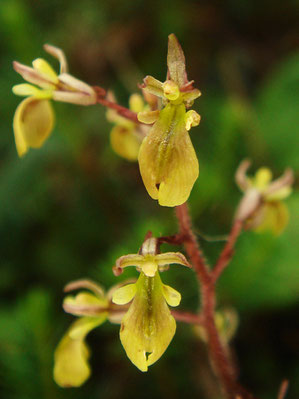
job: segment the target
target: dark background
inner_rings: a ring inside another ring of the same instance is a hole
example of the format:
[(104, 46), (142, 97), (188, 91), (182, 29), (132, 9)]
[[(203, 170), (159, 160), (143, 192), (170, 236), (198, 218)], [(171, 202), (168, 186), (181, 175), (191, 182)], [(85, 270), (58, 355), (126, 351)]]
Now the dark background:
[[(176, 225), (172, 209), (159, 207), (147, 194), (141, 180), (137, 164), (126, 162), (113, 153), (109, 145), (110, 124), (105, 120), (105, 110), (99, 106), (85, 107), (55, 103), (56, 126), (51, 137), (39, 151), (31, 150), (23, 160), (18, 159), (13, 139), (12, 122), (14, 111), (20, 99), (12, 95), (11, 86), (23, 81), (12, 69), (13, 59), (29, 65), (37, 57), (44, 57), (58, 67), (42, 50), (43, 43), (51, 43), (65, 49), (72, 74), (89, 83), (113, 89), (121, 105), (127, 105), (129, 94), (138, 90), (137, 85), (145, 75), (150, 74), (163, 81), (166, 73), (167, 35), (174, 32), (185, 50), (188, 74), (202, 92), (194, 107), (202, 116), (201, 125), (190, 132), (200, 162), (200, 175), (190, 196), (190, 205), (198, 238), (211, 260), (215, 260), (223, 244), (218, 238), (228, 232), (240, 193), (234, 182), (234, 171), (242, 158), (249, 157), (253, 160), (252, 174), (259, 166), (269, 166), (277, 178), (288, 165), (298, 171), (299, 95), (299, 0), (277, 1), (142, 1), (0, 0), (0, 260), (0, 396), (7, 399), (114, 398), (144, 398), (181, 397), (219, 399), (204, 347), (190, 326), (178, 324), (176, 335), (165, 355), (145, 374), (136, 369), (125, 356), (118, 337), (118, 326), (106, 324), (90, 334), (88, 341), (92, 349), (92, 377), (82, 388), (63, 390), (52, 381), (53, 351), (73, 317), (62, 312), (63, 286), (69, 281), (84, 277), (95, 279), (106, 287), (137, 273), (132, 269), (116, 280), (110, 269), (119, 255), (137, 252), (148, 229), (156, 235), (175, 233)], [(242, 383), (260, 398), (275, 399), (282, 379), (290, 379), (289, 399), (299, 398), (299, 340), (298, 309), (299, 287), (298, 258), (298, 192), (287, 200), (291, 218), (287, 230), (279, 237), (266, 234), (245, 233), (239, 240), (235, 258), (221, 279), (219, 289), (219, 307), (231, 306), (239, 313), (240, 324), (233, 345)], [(198, 299), (193, 272), (175, 266), (161, 277), (177, 289), (184, 295), (180, 309), (197, 310)]]

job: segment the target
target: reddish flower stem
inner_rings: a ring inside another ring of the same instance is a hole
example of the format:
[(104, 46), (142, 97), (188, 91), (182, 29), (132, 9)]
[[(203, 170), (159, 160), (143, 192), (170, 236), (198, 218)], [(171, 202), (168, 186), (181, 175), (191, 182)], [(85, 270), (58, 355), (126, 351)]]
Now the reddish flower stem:
[(196, 324), (198, 325), (203, 324), (203, 319), (200, 315), (185, 311), (180, 311), (172, 310), (171, 313), (176, 320), (182, 322), (189, 324)]
[(236, 221), (233, 225), (228, 240), (221, 253), (214, 269), (210, 271), (203, 254), (198, 244), (195, 236), (192, 230), (192, 225), (187, 203), (176, 207), (176, 214), (179, 224), (179, 233), (173, 236), (160, 238), (160, 242), (166, 242), (179, 245), (183, 243), (196, 273), (201, 293), (201, 312), (199, 317), (206, 330), (208, 338), (208, 346), (210, 358), (226, 397), (229, 399), (251, 399), (255, 398), (237, 383), (237, 374), (232, 363), (227, 348), (223, 347), (214, 319), (216, 301), (215, 292), (215, 285), (219, 277), (232, 258), (234, 246), (242, 230), (242, 223)]
[(137, 124), (141, 124), (140, 123), (137, 117), (137, 114), (129, 109), (109, 100), (106, 98), (107, 94), (106, 90), (100, 87), (96, 86), (93, 87), (97, 94), (97, 103), (98, 103), (108, 108), (115, 110), (118, 114), (127, 119), (128, 119)]
[(193, 265), (195, 271), (197, 275), (199, 282), (203, 284), (208, 282), (210, 279), (208, 266), (201, 250), (198, 244), (195, 236), (192, 230), (191, 219), (190, 217), (187, 202), (175, 208), (177, 218), (179, 223), (179, 233), (178, 237), (181, 237), (183, 243), (184, 243), (186, 251)]
[(228, 238), (227, 242), (218, 259), (211, 273), (212, 278), (213, 282), (216, 282), (226, 267), (227, 267), (231, 260), (234, 254), (234, 247), (238, 238), (242, 231), (243, 225), (242, 221), (238, 220), (236, 220), (233, 225)]

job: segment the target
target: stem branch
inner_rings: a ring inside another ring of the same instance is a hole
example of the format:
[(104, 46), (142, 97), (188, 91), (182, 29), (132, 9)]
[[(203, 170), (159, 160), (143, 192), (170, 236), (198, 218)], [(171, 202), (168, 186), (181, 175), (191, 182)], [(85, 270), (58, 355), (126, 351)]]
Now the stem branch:
[(94, 86), (94, 90), (96, 91), (97, 95), (97, 103), (98, 103), (108, 108), (114, 109), (117, 113), (123, 117), (132, 121), (137, 124), (141, 124), (140, 123), (137, 117), (137, 114), (129, 109), (118, 104), (106, 98), (107, 94), (106, 90), (100, 87), (96, 86)]
[(233, 255), (235, 244), (242, 230), (242, 222), (237, 220), (233, 225), (226, 244), (217, 261), (214, 269), (210, 271), (203, 254), (197, 242), (196, 237), (192, 230), (192, 225), (187, 203), (176, 207), (176, 214), (179, 224), (179, 233), (173, 236), (160, 238), (160, 242), (166, 242), (177, 245), (184, 244), (187, 253), (195, 270), (200, 288), (201, 294), (201, 304), (202, 308), (199, 317), (206, 330), (208, 338), (208, 346), (210, 358), (225, 395), (229, 399), (254, 399), (252, 395), (245, 390), (237, 381), (237, 373), (231, 361), (228, 348), (222, 344), (217, 327), (215, 323), (215, 311), (216, 301), (215, 286), (218, 279), (223, 271), (229, 263)]
[(211, 273), (212, 279), (215, 283), (216, 282), (226, 267), (227, 267), (231, 260), (233, 256), (234, 252), (234, 248), (237, 240), (242, 231), (243, 225), (242, 221), (238, 220), (236, 220), (233, 225), (228, 238), (227, 242), (222, 251), (216, 263), (214, 268)]

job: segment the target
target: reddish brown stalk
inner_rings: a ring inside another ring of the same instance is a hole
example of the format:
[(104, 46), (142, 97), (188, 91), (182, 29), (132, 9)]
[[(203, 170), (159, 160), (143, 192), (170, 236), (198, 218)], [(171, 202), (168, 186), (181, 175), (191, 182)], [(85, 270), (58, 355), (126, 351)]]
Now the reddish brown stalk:
[(207, 332), (209, 355), (225, 395), (229, 399), (251, 399), (255, 398), (237, 383), (237, 374), (232, 363), (229, 356), (228, 349), (223, 346), (214, 319), (216, 301), (215, 296), (215, 284), (222, 272), (228, 264), (232, 257), (235, 243), (242, 230), (242, 223), (236, 221), (232, 227), (228, 240), (216, 264), (214, 270), (210, 271), (206, 262), (203, 254), (199, 247), (195, 236), (192, 230), (192, 226), (187, 204), (176, 207), (176, 214), (179, 224), (179, 232), (176, 236), (162, 237), (160, 242), (166, 242), (179, 245), (183, 243), (196, 273), (201, 292), (201, 307), (200, 319)]
[(287, 392), (289, 384), (289, 381), (288, 380), (284, 380), (283, 382), (282, 380), (281, 386), (280, 386), (277, 399), (285, 399)]
[(113, 109), (120, 115), (127, 119), (128, 119), (137, 124), (141, 124), (140, 123), (137, 117), (137, 114), (129, 109), (109, 100), (106, 98), (107, 94), (106, 90), (100, 87), (96, 86), (94, 86), (94, 90), (96, 91), (97, 95), (97, 103), (98, 103), (108, 108)]
[(233, 256), (234, 252), (234, 247), (238, 238), (242, 231), (243, 225), (242, 221), (238, 220), (236, 220), (233, 225), (228, 238), (227, 242), (216, 263), (214, 268), (211, 273), (212, 278), (213, 282), (216, 282), (224, 270), (230, 262)]
[(182, 322), (189, 324), (196, 324), (198, 325), (203, 323), (203, 318), (199, 315), (190, 312), (184, 311), (180, 311), (172, 310), (171, 313), (176, 320)]
[(186, 251), (190, 259), (199, 280), (202, 284), (208, 282), (210, 279), (208, 266), (202, 253), (201, 249), (200, 249), (195, 236), (192, 230), (192, 226), (187, 203), (185, 203), (175, 208), (177, 218), (179, 223), (179, 234), (183, 239)]

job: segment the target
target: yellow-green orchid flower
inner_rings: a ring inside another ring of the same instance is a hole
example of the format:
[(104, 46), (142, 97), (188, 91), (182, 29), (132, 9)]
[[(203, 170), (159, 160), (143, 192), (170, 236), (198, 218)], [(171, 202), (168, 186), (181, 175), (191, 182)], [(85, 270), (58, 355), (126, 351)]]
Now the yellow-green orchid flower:
[(122, 273), (124, 268), (130, 266), (135, 266), (138, 271), (142, 271), (147, 277), (154, 277), (158, 270), (164, 271), (167, 266), (171, 264), (179, 264), (190, 268), (191, 267), (184, 255), (178, 252), (173, 252), (161, 253), (157, 254), (157, 238), (148, 238), (143, 244), (138, 254), (131, 254), (125, 255), (117, 259), (116, 264), (114, 268), (114, 272), (117, 276)]
[(63, 306), (65, 311), (74, 315), (81, 317), (72, 324), (56, 348), (54, 356), (54, 379), (59, 386), (64, 387), (80, 387), (89, 377), (91, 372), (88, 361), (89, 357), (89, 350), (85, 341), (86, 336), (90, 331), (103, 323), (108, 319), (111, 322), (119, 324), (124, 314), (124, 311), (121, 306), (117, 306), (111, 303), (112, 293), (120, 286), (114, 287), (105, 294), (102, 288), (94, 282), (87, 280), (80, 280), (68, 284), (65, 288), (66, 292), (78, 289), (85, 289), (85, 291), (81, 292), (75, 296), (67, 296), (64, 301)]
[(59, 101), (82, 105), (90, 105), (96, 103), (96, 93), (92, 87), (70, 75), (67, 71), (67, 64), (65, 56), (61, 49), (50, 45), (44, 45), (44, 49), (59, 60), (60, 64), (60, 72), (58, 75), (44, 59), (39, 58), (33, 61), (33, 67), (29, 67), (20, 63), (15, 61), (13, 64), (14, 69), (29, 83), (15, 85), (12, 90), (14, 94), (27, 97), (18, 106), (14, 116), (13, 126), (17, 151), (20, 157), (24, 156), (29, 148), (40, 148), (53, 130), (54, 122), (54, 115), (52, 107), (49, 100)]
[[(113, 109), (108, 109), (106, 116), (109, 121), (115, 124), (110, 134), (110, 141), (112, 149), (120, 156), (130, 161), (137, 161), (140, 146), (149, 129), (149, 126), (137, 124), (132, 121), (121, 116)], [(147, 107), (144, 102), (142, 96), (138, 94), (132, 94), (129, 99), (129, 109), (134, 112), (138, 113), (147, 109)], [(110, 99), (114, 99), (109, 92)]]
[(184, 54), (178, 41), (173, 33), (169, 37), (167, 62), (168, 66), (168, 73), (167, 80), (163, 83), (148, 75), (144, 80), (143, 90), (160, 98), (164, 107), (160, 112), (156, 110), (147, 112), (139, 112), (138, 117), (139, 121), (143, 123), (154, 124), (147, 137), (143, 140), (138, 157), (141, 175), (146, 188), (151, 197), (158, 200), (159, 204), (163, 206), (176, 206), (185, 202), (188, 198), (199, 173), (198, 160), (189, 136), (188, 131), (193, 126), (198, 126), (201, 117), (193, 110), (187, 112), (186, 109), (192, 106), (194, 100), (201, 95), (200, 91), (193, 88), (193, 81), (188, 81), (186, 71)]
[(288, 197), (292, 191), (292, 186), (294, 179), (293, 173), (291, 169), (287, 169), (283, 175), (278, 179), (272, 181), (272, 173), (269, 169), (264, 167), (259, 169), (256, 173), (254, 177), (247, 177), (246, 173), (250, 165), (249, 161), (245, 160), (240, 165), (236, 173), (236, 181), (241, 190), (245, 193), (236, 214), (236, 219), (242, 220), (246, 223), (245, 227), (254, 231), (261, 232), (269, 230), (278, 235), (283, 231), (287, 224), (289, 217), (288, 210), (282, 200)]
[(170, 263), (176, 263), (189, 266), (188, 262), (182, 254), (176, 253), (153, 254), (156, 247), (156, 239), (150, 238), (143, 245), (139, 255), (128, 255), (120, 258), (117, 263), (117, 269), (132, 265), (136, 266), (140, 272), (140, 276), (135, 284), (129, 284), (120, 288), (113, 293), (112, 300), (115, 304), (122, 305), (126, 304), (132, 301), (128, 311), (122, 319), (120, 333), (120, 338), (127, 355), (134, 365), (142, 371), (147, 371), (149, 366), (156, 362), (166, 350), (175, 333), (176, 327), (176, 323), (167, 305), (174, 306), (178, 306), (181, 299), (181, 294), (169, 286), (162, 283), (158, 269)]

